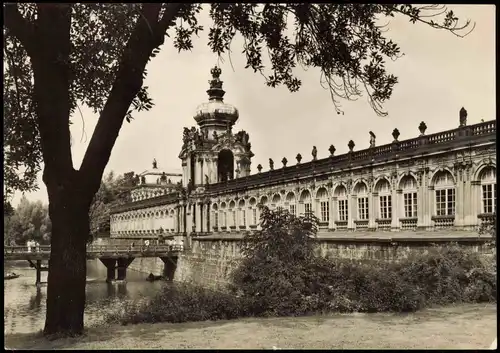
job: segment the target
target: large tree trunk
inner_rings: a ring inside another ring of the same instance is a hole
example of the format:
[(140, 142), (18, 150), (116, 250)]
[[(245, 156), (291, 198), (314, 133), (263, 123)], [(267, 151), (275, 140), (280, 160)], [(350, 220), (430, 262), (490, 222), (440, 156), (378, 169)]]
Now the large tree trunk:
[(125, 47), (124, 53), (118, 60), (120, 64), (109, 96), (93, 134), (79, 171), (75, 171), (72, 163), (69, 121), (72, 94), (70, 94), (72, 75), (70, 64), (71, 40), (70, 36), (72, 5), (68, 3), (37, 3), (37, 23), (31, 23), (23, 18), (16, 5), (7, 6), (8, 17), (7, 22), (8, 27), (22, 43), (30, 56), (34, 75), (34, 98), (45, 166), (43, 179), (49, 193), (49, 212), (52, 223), (51, 252), (49, 266), (46, 323), (44, 333), (80, 334), (83, 329), (83, 317), (85, 304), (86, 242), (89, 235), (89, 206), (99, 187), (103, 173), (124, 119), (132, 101), (142, 86), (144, 70), (154, 48), (163, 44), (165, 33), (178, 16), (182, 4), (168, 4), (162, 18), (158, 21), (162, 3), (142, 4), (141, 15)]
[(67, 335), (78, 335), (82, 333), (84, 325), (85, 291), (86, 279), (86, 244), (89, 233), (89, 205), (76, 184), (70, 184), (55, 190), (49, 190), (49, 210), (52, 223), (51, 252), (49, 264), (46, 317), (44, 334), (48, 335), (57, 333)]

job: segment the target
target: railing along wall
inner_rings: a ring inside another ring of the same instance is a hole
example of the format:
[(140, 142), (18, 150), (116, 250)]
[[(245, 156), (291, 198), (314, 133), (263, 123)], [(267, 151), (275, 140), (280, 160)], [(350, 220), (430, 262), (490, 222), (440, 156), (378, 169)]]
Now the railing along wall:
[[(174, 251), (183, 251), (183, 244), (174, 244), (172, 245), (133, 245), (87, 245), (87, 254), (93, 254), (114, 253), (118, 254), (127, 253), (160, 253)], [(48, 246), (31, 247), (23, 246), (6, 246), (4, 249), (4, 254), (32, 254), (41, 253), (43, 254), (50, 253), (52, 247)]]
[(143, 200), (133, 202), (125, 203), (127, 204), (117, 206), (113, 208), (110, 213), (112, 214), (116, 213), (129, 211), (137, 209), (141, 209), (149, 207), (153, 207), (159, 205), (163, 205), (176, 202), (179, 198), (180, 194), (178, 192), (168, 194), (150, 198)]
[(496, 120), (495, 120), (428, 135), (423, 135), (416, 138), (400, 141), (395, 141), (391, 143), (358, 151), (349, 152), (338, 156), (332, 156), (317, 160), (260, 173), (219, 183), (206, 185), (207, 194), (230, 193), (245, 189), (258, 187), (263, 184), (269, 185), (296, 180), (307, 177), (313, 177), (340, 169), (352, 167), (354, 163), (358, 165), (369, 163), (385, 162), (397, 158), (406, 158), (429, 153), (446, 148), (450, 144), (460, 147), (492, 141), (491, 134), (496, 138)]

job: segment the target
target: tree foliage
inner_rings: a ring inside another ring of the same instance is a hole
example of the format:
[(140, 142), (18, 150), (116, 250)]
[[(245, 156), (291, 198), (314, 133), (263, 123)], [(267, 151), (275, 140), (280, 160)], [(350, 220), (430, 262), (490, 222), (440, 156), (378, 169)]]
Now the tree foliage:
[[(314, 215), (300, 216), (295, 216), (283, 209), (271, 210), (266, 206), (260, 206), (261, 213), (260, 220), (262, 230), (246, 234), (243, 240), (245, 244), (242, 249), (243, 261), (232, 273), (232, 288), (246, 297), (253, 298), (255, 309), (260, 313), (288, 312), (289, 307), (301, 302), (303, 294), (308, 286), (306, 272), (315, 258), (314, 249), (318, 220)], [(284, 297), (288, 297), (289, 301), (283, 301)]]
[[(322, 85), (331, 92), (336, 109), (340, 112), (340, 99), (356, 99), (366, 93), (370, 103), (377, 113), (383, 114), (382, 105), (390, 97), (397, 78), (385, 70), (385, 59), (395, 60), (402, 54), (398, 45), (385, 37), (385, 28), (379, 21), (399, 15), (405, 16), (413, 23), (420, 22), (437, 29), (447, 30), (459, 36), (465, 35), (470, 26), (470, 20), (461, 25), (453, 12), (440, 5), (335, 4), (331, 3), (313, 4), (294, 3), (286, 4), (235, 4), (213, 3), (209, 12), (213, 24), (209, 29), (209, 47), (220, 56), (231, 52), (231, 44), (238, 32), (243, 38), (243, 51), (248, 67), (262, 75), (269, 86), (285, 85), (291, 91), (299, 90), (302, 82), (295, 76), (296, 66), (320, 68), (322, 77)], [(134, 4), (81, 3), (65, 5), (70, 14), (68, 21), (70, 40), (67, 59), (62, 64), (70, 82), (69, 91), (69, 110), (74, 119), (79, 116), (78, 105), (85, 105), (102, 114), (114, 86), (125, 83), (119, 74), (130, 57), (138, 54), (132, 50), (134, 37), (144, 24), (150, 33), (145, 54), (148, 61), (158, 53), (166, 33), (172, 35), (173, 44), (179, 51), (193, 48), (192, 37), (204, 29), (198, 23), (202, 4)], [(4, 175), (7, 185), (7, 196), (14, 190), (28, 191), (36, 188), (36, 178), (42, 159), (41, 139), (34, 95), (33, 55), (37, 52), (36, 36), (38, 15), (48, 5), (28, 3), (4, 4), (6, 19), (4, 27), (4, 146), (5, 154)], [(131, 121), (133, 112), (152, 109), (153, 102), (143, 81), (147, 74), (138, 57), (135, 64), (136, 74), (142, 76), (137, 91), (121, 120)], [(94, 138), (106, 138), (98, 127)], [(92, 142), (88, 153), (97, 152)], [(266, 55), (270, 63), (267, 68), (264, 63)], [(111, 145), (115, 141), (108, 136)]]
[(7, 245), (25, 245), (28, 240), (34, 240), (42, 244), (49, 244), (51, 232), (51, 222), (49, 217), (47, 205), (43, 205), (41, 201), (31, 202), (25, 197), (23, 196), (19, 204), (15, 209), (12, 214), (8, 216), (4, 216), (4, 240)]
[(110, 229), (110, 213), (112, 208), (118, 205), (126, 203), (129, 199), (127, 191), (132, 187), (131, 180), (127, 179), (122, 176), (116, 176), (112, 170), (103, 180), (99, 189), (95, 195), (89, 211), (90, 223), (90, 229), (91, 229), (89, 241), (92, 241), (100, 233), (109, 233)]

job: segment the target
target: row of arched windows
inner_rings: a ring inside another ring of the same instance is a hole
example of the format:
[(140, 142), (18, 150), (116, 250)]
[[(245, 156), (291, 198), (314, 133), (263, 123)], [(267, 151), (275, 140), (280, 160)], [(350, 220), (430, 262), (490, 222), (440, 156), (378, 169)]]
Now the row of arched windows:
[[(314, 208), (311, 194), (309, 190), (303, 190), (297, 199), (294, 192), (288, 192), (284, 197), (278, 193), (271, 197), (270, 208), (281, 207), (289, 210), (293, 214), (303, 214), (314, 213), (322, 223), (328, 223), (332, 215), (335, 222), (347, 222), (352, 211), (352, 218), (361, 221), (368, 220), (372, 211), (375, 219), (388, 220), (393, 219), (393, 196), (390, 183), (387, 179), (380, 179), (375, 185), (372, 195), (370, 195), (366, 182), (360, 181), (355, 184), (351, 196), (343, 184), (336, 186), (330, 199), (327, 188), (321, 187), (316, 191)], [(248, 200), (230, 201), (212, 205), (212, 224), (214, 228), (222, 227), (241, 226), (254, 226), (258, 224), (258, 203), (269, 204), (268, 196), (262, 196), (259, 201), (254, 196)], [(444, 170), (436, 173), (433, 179), (434, 195), (433, 194), (434, 208), (432, 212), (434, 216), (455, 216), (456, 187), (453, 177), (449, 171)], [(419, 206), (417, 180), (411, 175), (406, 175), (401, 180), (399, 184), (400, 189), (398, 213), (398, 218), (413, 219), (417, 218)], [(481, 183), (481, 213), (496, 213), (496, 170), (492, 166), (483, 169), (479, 176)], [(370, 205), (370, 196), (374, 196), (374, 203)], [(332, 200), (334, 209), (332, 213), (330, 208)], [(355, 205), (350, 205), (351, 200)], [(373, 206), (376, 210), (370, 210)]]
[(161, 227), (166, 230), (171, 230), (175, 228), (175, 224), (176, 214), (174, 209), (163, 210), (144, 212), (133, 212), (115, 215), (111, 216), (110, 229), (112, 233), (121, 232), (130, 232), (147, 230), (150, 231), (155, 231)]

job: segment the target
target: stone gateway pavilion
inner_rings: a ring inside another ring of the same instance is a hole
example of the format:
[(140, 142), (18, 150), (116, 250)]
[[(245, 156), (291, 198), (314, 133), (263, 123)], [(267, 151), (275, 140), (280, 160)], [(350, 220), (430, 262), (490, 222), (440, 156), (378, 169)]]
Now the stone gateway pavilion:
[[(398, 259), (410, 248), (428, 246), (432, 243), (454, 241), (481, 248), (483, 243), (477, 231), (482, 222), (492, 222), (496, 213), (496, 120), (467, 125), (467, 112), (463, 107), (457, 115), (457, 126), (435, 134), (427, 134), (425, 121), (415, 128), (417, 137), (399, 141), (399, 131), (394, 128), (392, 143), (376, 146), (376, 135), (370, 131), (370, 148), (356, 151), (354, 141), (346, 141), (350, 152), (337, 155), (333, 144), (329, 149), (330, 157), (318, 159), (315, 146), (309, 156), (297, 155), (295, 161), (281, 160), (279, 164), (270, 159), (268, 168), (258, 165), (256, 174), (251, 174), (252, 151), (248, 133), (244, 131), (234, 132), (233, 127), (239, 116), (238, 109), (222, 100), (225, 94), (220, 78), (221, 70), (216, 67), (211, 70), (212, 78), (208, 92), (209, 100), (198, 107), (194, 116), (198, 127), (184, 128), (183, 143), (179, 156), (182, 162), (182, 175), (160, 170), (154, 160), (152, 169), (135, 176), (129, 202), (112, 210), (110, 225), (110, 241), (117, 244), (160, 243), (172, 237), (186, 249), (176, 260), (176, 279), (223, 282), (238, 258), (241, 240), (245, 233), (259, 229), (259, 203), (273, 208), (282, 207), (297, 215), (311, 212), (319, 218), (318, 247), (326, 255), (364, 259), (375, 258)], [(145, 258), (135, 260), (131, 267), (148, 273), (162, 271), (163, 262)]]

